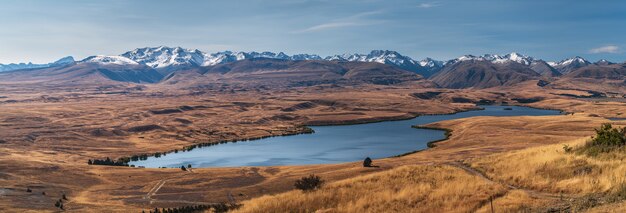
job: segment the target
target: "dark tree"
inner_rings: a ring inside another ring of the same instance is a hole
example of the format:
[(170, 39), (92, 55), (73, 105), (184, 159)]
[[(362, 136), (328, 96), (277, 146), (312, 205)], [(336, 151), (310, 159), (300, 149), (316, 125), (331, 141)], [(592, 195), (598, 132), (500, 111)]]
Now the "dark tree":
[(181, 170), (183, 171), (187, 171), (186, 167), (185, 166), (181, 166)]
[(371, 167), (372, 165), (372, 161), (370, 157), (366, 157), (364, 161), (363, 162), (363, 166), (366, 167)]
[(323, 184), (324, 181), (318, 176), (311, 174), (310, 176), (301, 178), (302, 179), (296, 180), (296, 181), (294, 185), (296, 188), (305, 191), (311, 191), (320, 188)]
[(191, 164), (189, 164), (188, 163), (187, 168), (192, 168)]

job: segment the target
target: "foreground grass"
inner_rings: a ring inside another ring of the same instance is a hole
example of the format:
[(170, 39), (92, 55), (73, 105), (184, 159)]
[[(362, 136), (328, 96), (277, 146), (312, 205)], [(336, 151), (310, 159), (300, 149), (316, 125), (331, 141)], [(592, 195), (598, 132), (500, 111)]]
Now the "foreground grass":
[[(480, 170), (490, 177), (516, 186), (554, 193), (582, 194), (599, 193), (608, 193), (626, 183), (626, 155), (613, 153), (596, 157), (565, 152), (562, 145), (551, 145), (500, 154), (492, 155), (471, 161), (471, 166)], [(567, 143), (571, 147), (583, 147), (588, 139), (586, 138)]]
[(327, 185), (318, 190), (310, 192), (292, 191), (272, 196), (265, 196), (244, 202), (243, 207), (235, 212), (372, 212), (469, 212), (474, 211), (484, 205), (489, 200), (490, 196), (499, 196), (506, 193), (506, 188), (500, 185), (469, 174), (461, 169), (450, 166), (440, 165), (435, 166), (417, 165), (400, 167), (392, 170), (336, 182)]

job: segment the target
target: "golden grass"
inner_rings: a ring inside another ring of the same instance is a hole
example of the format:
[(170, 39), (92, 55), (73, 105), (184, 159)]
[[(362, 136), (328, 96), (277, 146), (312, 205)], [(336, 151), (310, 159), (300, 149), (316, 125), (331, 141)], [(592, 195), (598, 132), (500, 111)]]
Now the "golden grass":
[[(503, 196), (493, 200), (494, 212), (535, 212), (540, 209), (544, 206), (548, 205), (549, 201), (541, 199), (534, 198), (530, 196), (525, 192), (521, 190), (510, 190), (507, 194)], [(491, 205), (488, 203), (481, 208), (476, 211), (478, 213), (491, 213)]]
[(387, 212), (467, 212), (476, 210), (486, 203), (490, 197), (506, 193), (506, 188), (501, 185), (487, 181), (455, 167), (438, 165), (434, 166), (417, 165), (415, 166), (405, 166), (387, 171), (331, 183), (316, 191), (310, 192), (303, 192), (295, 190), (272, 196), (265, 196), (244, 202), (243, 207), (235, 212)]
[[(625, 156), (618, 158), (599, 157), (595, 158), (572, 153), (564, 153), (563, 144), (557, 144), (532, 148), (488, 156), (470, 161), (473, 167), (485, 172), (487, 176), (516, 186), (554, 193), (571, 193), (575, 194), (606, 193), (610, 192), (617, 186), (626, 182), (626, 171)], [(584, 138), (566, 143), (570, 146), (577, 147), (584, 145), (588, 138)]]
[(612, 203), (613, 204), (604, 205), (589, 209), (586, 211), (584, 212), (593, 213), (621, 213), (626, 212), (626, 201), (622, 201), (624, 202)]

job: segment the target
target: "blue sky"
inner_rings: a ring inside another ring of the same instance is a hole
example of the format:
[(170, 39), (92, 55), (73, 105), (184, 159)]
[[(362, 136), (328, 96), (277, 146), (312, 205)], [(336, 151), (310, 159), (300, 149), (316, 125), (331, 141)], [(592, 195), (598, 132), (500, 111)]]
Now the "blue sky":
[(96, 54), (119, 54), (138, 47), (166, 45), (177, 46), (211, 52), (224, 50), (245, 51), (283, 51), (288, 54), (307, 53), (326, 55), (349, 53), (366, 53), (373, 49), (395, 50), (416, 59), (430, 57), (441, 60), (455, 58), (463, 54), (508, 53), (513, 51), (547, 60), (557, 60), (578, 55), (594, 61), (603, 58), (618, 62), (626, 61), (626, 3), (622, 1), (520, 1), (456, 1), (448, 0), (420, 1), (398, 0), (258, 0), (218, 1), (102, 0), (98, 1), (76, 0), (3, 0), (0, 4), (0, 63), (27, 62), (45, 63), (69, 55), (79, 59)]

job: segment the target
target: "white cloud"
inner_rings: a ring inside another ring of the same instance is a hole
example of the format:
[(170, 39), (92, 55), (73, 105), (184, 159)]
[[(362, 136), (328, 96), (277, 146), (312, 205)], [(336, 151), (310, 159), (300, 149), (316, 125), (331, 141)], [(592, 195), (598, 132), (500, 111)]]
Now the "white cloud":
[(353, 26), (360, 26), (369, 25), (366, 23), (346, 22), (328, 22), (330, 23), (326, 23), (318, 25), (317, 25), (307, 28), (303, 30), (297, 31), (299, 33), (309, 32), (313, 32), (331, 29), (333, 28), (337, 28)]
[(608, 46), (597, 47), (599, 48), (594, 48), (590, 50), (589, 51), (589, 52), (594, 54), (603, 53), (617, 53), (621, 50), (620, 49), (618, 46), (614, 45), (606, 45)]
[(357, 26), (365, 26), (377, 24), (382, 22), (378, 20), (366, 19), (371, 16), (383, 13), (382, 11), (370, 11), (366, 12), (358, 13), (348, 17), (320, 24), (304, 29), (292, 32), (293, 33), (299, 33), (314, 32), (332, 29), (337, 28)]
[(438, 2), (429, 2), (425, 3), (422, 3), (417, 6), (419, 8), (431, 8), (436, 7), (440, 5)]

